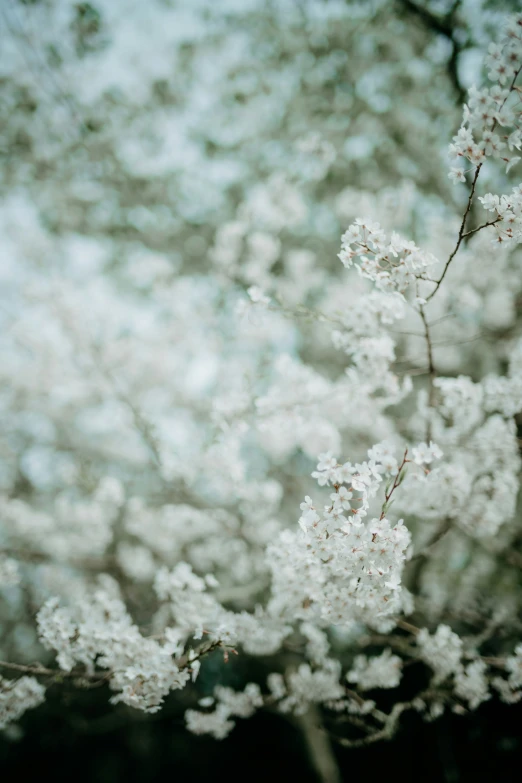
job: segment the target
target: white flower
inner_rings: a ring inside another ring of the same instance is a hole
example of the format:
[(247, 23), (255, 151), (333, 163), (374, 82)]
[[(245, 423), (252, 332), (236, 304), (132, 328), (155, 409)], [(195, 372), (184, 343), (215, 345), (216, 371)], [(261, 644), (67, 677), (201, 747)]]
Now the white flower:
[(506, 173), (508, 173), (521, 159), (521, 157), (517, 156), (513, 156), (509, 161), (507, 164), (506, 169)]
[(460, 671), (455, 674), (455, 693), (460, 697), (467, 700), (471, 709), (475, 709), (482, 703), (491, 697), (488, 691), (487, 666), (483, 661), (478, 660), (472, 662)]
[(363, 690), (369, 690), (375, 688), (395, 688), (400, 684), (402, 660), (397, 656), (392, 654), (391, 649), (386, 649), (378, 656), (370, 658), (364, 655), (360, 655), (356, 656), (351, 670), (347, 673), (346, 677), (349, 682), (356, 683)]
[(45, 695), (45, 687), (37, 681), (35, 677), (27, 676), (23, 676), (16, 680), (7, 680), (0, 676), (0, 730), (5, 729), (9, 724), (18, 720), (28, 709), (32, 709), (38, 706), (44, 701)]
[(455, 184), (459, 182), (465, 182), (465, 175), (463, 170), (459, 168), (452, 167), (448, 175), (451, 181)]
[(479, 197), (480, 202), (481, 201), (484, 208), (489, 211), (494, 211), (498, 209), (499, 203), (499, 197), (488, 192), (484, 197)]
[(451, 673), (459, 672), (461, 668), (462, 640), (453, 632), (449, 626), (441, 624), (432, 636), (426, 629), (421, 629), (416, 638), (416, 642), (420, 650), (421, 656), (431, 667), (435, 673), (435, 683), (443, 682)]
[(440, 459), (443, 455), (443, 453), (436, 443), (430, 442), (429, 446), (425, 443), (420, 443), (412, 449), (412, 453), (415, 463), (419, 465), (430, 464), (436, 459)]

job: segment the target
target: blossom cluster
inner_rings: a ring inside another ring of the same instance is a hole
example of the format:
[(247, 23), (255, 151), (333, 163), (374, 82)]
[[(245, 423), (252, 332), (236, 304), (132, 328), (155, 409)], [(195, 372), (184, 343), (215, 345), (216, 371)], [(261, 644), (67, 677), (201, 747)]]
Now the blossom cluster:
[(73, 611), (60, 606), (57, 599), (49, 599), (40, 610), (37, 618), (40, 637), (45, 647), (55, 651), (58, 664), (63, 671), (70, 673), (75, 665), (80, 664), (85, 667), (87, 674), (93, 674), (96, 666), (101, 667), (109, 672), (109, 686), (118, 693), (111, 699), (112, 703), (121, 702), (150, 713), (158, 711), (165, 697), (170, 691), (182, 688), (190, 678), (189, 666), (183, 670), (174, 662), (173, 655), (179, 655), (181, 637), (174, 631), (165, 630), (165, 640), (163, 644), (153, 639), (143, 637), (132, 621), (121, 601), (109, 592), (100, 588), (90, 598), (76, 604)]
[(10, 724), (18, 720), (26, 710), (33, 709), (39, 706), (45, 700), (45, 688), (35, 677), (29, 676), (23, 676), (15, 680), (7, 680), (0, 676), (0, 729), (4, 729)]
[[(486, 61), (489, 79), (494, 82), (493, 86), (479, 90), (474, 86), (470, 87), (468, 103), (464, 108), (463, 122), (450, 147), (450, 154), (455, 159), (463, 158), (469, 161), (474, 167), (482, 165), (487, 157), (500, 158), (507, 163), (507, 171), (517, 164), (521, 157), (513, 154), (515, 150), (519, 151), (522, 146), (522, 114), (518, 108), (518, 104), (508, 100), (516, 93), (515, 82), (520, 70), (522, 59), (522, 27), (519, 17), (514, 17), (508, 23), (499, 42), (491, 43)], [(460, 168), (452, 168), (449, 176), (455, 182), (465, 182), (465, 171)]]
[(414, 242), (404, 239), (394, 232), (389, 239), (378, 223), (367, 220), (357, 219), (342, 236), (342, 245), (339, 257), (345, 268), (350, 268), (357, 258), (356, 267), (360, 274), (374, 282), (378, 290), (403, 294), (410, 285), (418, 278), (422, 278), (428, 268), (438, 262), (434, 256), (421, 250)]
[(330, 453), (322, 454), (313, 475), (320, 485), (334, 488), (330, 501), (321, 511), (308, 495), (301, 505), (300, 531), (285, 531), (268, 550), (272, 575), (272, 596), (267, 607), (272, 613), (289, 618), (301, 618), (325, 626), (332, 624), (349, 627), (356, 621), (362, 621), (373, 627), (388, 629), (394, 624), (390, 617), (409, 606), (409, 595), (401, 590), (401, 576), (411, 536), (401, 519), (394, 523), (387, 518), (385, 505), (380, 517), (368, 518), (371, 502), (376, 496), (384, 477), (388, 477), (388, 484), (402, 480), (403, 465), (396, 475), (391, 474), (398, 466), (392, 450), (385, 444), (379, 444), (371, 450), (368, 462), (340, 464)]
[(479, 199), (485, 209), (495, 215), (494, 224), (496, 225), (498, 242), (511, 241), (518, 243), (522, 242), (522, 190), (520, 185), (515, 187), (510, 195), (504, 195), (500, 196), (489, 193)]

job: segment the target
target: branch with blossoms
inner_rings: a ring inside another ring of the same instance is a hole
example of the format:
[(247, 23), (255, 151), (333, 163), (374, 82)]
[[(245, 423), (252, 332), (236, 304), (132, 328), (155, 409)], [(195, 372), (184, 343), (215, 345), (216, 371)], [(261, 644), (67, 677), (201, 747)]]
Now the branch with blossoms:
[[(487, 227), (498, 226), (496, 242), (502, 243), (509, 240), (520, 241), (522, 221), (517, 188), (511, 197), (498, 197), (488, 194), (480, 199), (485, 209), (497, 213), (494, 219), (466, 232), (466, 223), (471, 210), (478, 180), (482, 167), (488, 157), (501, 158), (507, 165), (507, 172), (520, 161), (520, 156), (506, 154), (506, 148), (511, 152), (522, 149), (522, 112), (515, 107), (509, 107), (508, 102), (512, 96), (519, 97), (519, 88), (515, 85), (522, 68), (522, 26), (520, 17), (515, 17), (507, 26), (501, 41), (497, 44), (490, 44), (486, 65), (489, 69), (488, 77), (496, 84), (480, 91), (473, 87), (469, 91), (469, 103), (465, 105), (463, 123), (450, 148), (450, 155), (457, 159), (465, 159), (476, 166), (473, 177), (466, 207), (459, 231), (457, 242), (445, 265), (441, 276), (426, 300), (431, 300), (440, 288), (448, 270), (464, 239)], [(449, 175), (454, 182), (465, 182), (465, 172), (459, 168), (452, 168)], [(499, 126), (507, 129), (502, 137), (495, 132)]]
[[(360, 646), (386, 647), (380, 655), (356, 655), (349, 670), (343, 676), (338, 661), (329, 658), (326, 637), (306, 623), (300, 629), (307, 642), (312, 665), (303, 663), (284, 674), (272, 673), (267, 678), (268, 693), (263, 693), (259, 686), (251, 683), (240, 693), (218, 685), (213, 696), (200, 699), (200, 705), (205, 711), (189, 710), (186, 716), (188, 726), (196, 734), (209, 733), (221, 740), (233, 727), (235, 717), (248, 717), (262, 707), (269, 707), (298, 716), (321, 709), (325, 724), (333, 740), (345, 746), (354, 748), (393, 738), (400, 727), (400, 717), (406, 710), (413, 710), (424, 715), (426, 720), (435, 720), (447, 709), (462, 715), (491, 698), (490, 688), (499, 692), (506, 701), (515, 702), (522, 698), (522, 645), (517, 646), (514, 655), (502, 658), (480, 655), (475, 646), (466, 647), (461, 639), (446, 625), (439, 625), (433, 634), (401, 619), (397, 626), (407, 633), (407, 637), (390, 634), (369, 636), (360, 640)], [(422, 663), (432, 670), (430, 685), (406, 702), (398, 701), (388, 713), (378, 708), (374, 699), (366, 696), (367, 691), (377, 694), (380, 690), (397, 688), (404, 668), (413, 662)], [(359, 736), (346, 737), (346, 732), (339, 734), (339, 726), (352, 725)]]
[[(73, 684), (79, 687), (97, 687), (110, 681), (114, 674), (114, 670), (90, 671), (88, 667), (73, 669), (69, 671), (58, 668), (48, 668), (38, 663), (32, 664), (19, 664), (7, 661), (0, 661), (0, 668), (36, 677), (50, 678), (52, 684), (59, 684), (65, 680), (71, 680)], [(226, 663), (230, 652), (237, 654), (235, 649), (226, 645), (220, 640), (212, 640), (188, 651), (174, 662), (180, 671), (187, 669), (191, 671), (196, 668), (195, 664), (211, 653), (220, 648), (224, 650), (224, 659)], [(152, 639), (157, 639), (157, 637), (148, 637)]]

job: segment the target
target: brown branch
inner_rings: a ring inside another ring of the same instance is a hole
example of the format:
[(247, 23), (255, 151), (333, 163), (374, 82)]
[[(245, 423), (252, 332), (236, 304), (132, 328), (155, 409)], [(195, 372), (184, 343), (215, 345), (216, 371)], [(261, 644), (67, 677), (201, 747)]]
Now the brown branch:
[(497, 223), (501, 220), (501, 217), (497, 217), (495, 220), (489, 221), (476, 228), (464, 233), (463, 238), (464, 239), (476, 233), (484, 228), (495, 225)]
[[(466, 209), (462, 220), (456, 245), (453, 251), (447, 261), (442, 274), (436, 284), (435, 288), (427, 298), (427, 301), (431, 300), (438, 290), (443, 281), (451, 262), (457, 253), (465, 236), (469, 236), (476, 231), (480, 230), (483, 226), (469, 232), (465, 233), (465, 226), (472, 204), (477, 182), (483, 163), (479, 163), (476, 168), (474, 177), (472, 181)], [(515, 87), (515, 83), (522, 69), (522, 64), (517, 70), (514, 75), (505, 98), (500, 107), (502, 109), (511, 93)], [(492, 132), (496, 127), (499, 121), (495, 120), (492, 125), (491, 130)]]
[[(91, 687), (95, 687), (103, 684), (109, 680), (113, 673), (112, 669), (94, 672), (88, 672), (84, 670), (74, 669), (70, 671), (59, 669), (53, 669), (45, 667), (40, 664), (21, 664), (0, 660), (0, 668), (2, 668), (20, 673), (36, 676), (52, 677), (57, 681), (64, 679), (69, 679), (76, 680), (79, 684), (83, 679), (92, 683)], [(177, 661), (176, 664), (180, 670), (188, 668), (195, 662), (216, 649), (220, 647), (226, 647), (220, 640), (214, 640), (200, 646), (190, 658), (188, 653)], [(236, 652), (231, 648), (228, 649)]]
[[(420, 306), (419, 313), (424, 325), (427, 353), (429, 373), (429, 387), (428, 406), (430, 410), (434, 408), (435, 400), (435, 389), (434, 382), (436, 375), (436, 371), (433, 356), (433, 346), (428, 321), (423, 306)], [(428, 445), (431, 439), (431, 416), (428, 415), (426, 437)]]
[(92, 680), (98, 682), (100, 679), (105, 680), (109, 675), (107, 671), (90, 673), (76, 670), (66, 671), (59, 669), (50, 669), (38, 664), (30, 665), (18, 664), (4, 661), (0, 661), (0, 667), (26, 674), (30, 674), (36, 676), (48, 676), (60, 680), (65, 678), (69, 679), (73, 678), (79, 680), (83, 679)]
[(403, 630), (407, 631), (415, 636), (420, 632), (420, 629), (412, 624), (400, 618), (397, 622), (397, 626)]
[[(181, 670), (191, 666), (191, 664), (218, 648), (224, 648), (226, 653), (226, 647), (221, 640), (214, 640), (202, 645), (197, 649), (195, 654), (189, 657), (189, 652), (176, 662), (178, 666)], [(233, 648), (229, 647), (228, 649), (234, 652)]]
[(455, 36), (455, 30), (454, 17), (461, 0), (456, 0), (446, 16), (438, 16), (430, 11), (424, 6), (418, 4), (412, 0), (398, 0), (399, 4), (407, 11), (417, 18), (431, 34), (443, 35), (452, 45), (452, 50), (451, 55), (448, 61), (448, 72), (458, 97), (459, 104), (463, 103), (465, 99), (465, 90), (459, 79), (458, 67), (458, 57), (465, 47)]
[(373, 646), (379, 646), (389, 647), (394, 650), (411, 659), (417, 659), (418, 653), (411, 645), (409, 640), (402, 636), (398, 636), (391, 634), (373, 634), (363, 637), (358, 641), (358, 645), (362, 648)]
[(461, 224), (456, 245), (449, 257), (446, 263), (442, 274), (436, 284), (435, 289), (426, 297), (426, 301), (430, 301), (438, 291), (445, 277), (451, 263), (459, 250), (464, 237), (466, 221), (470, 212), (476, 187), (476, 184), (483, 164), (481, 162), (477, 167), (472, 182), (467, 204), (466, 209)]
[(407, 702), (400, 702), (394, 705), (391, 711), (386, 717), (386, 721), (383, 727), (374, 733), (359, 739), (349, 739), (333, 735), (333, 738), (343, 746), (352, 748), (363, 747), (381, 741), (392, 739), (398, 729), (401, 715), (406, 711), (416, 709), (416, 703), (418, 700), (427, 701), (448, 701), (451, 696), (447, 693), (431, 689), (428, 689), (418, 694), (415, 699)]
[(395, 477), (394, 482), (391, 488), (388, 492), (385, 492), (385, 501), (383, 505), (382, 510), (380, 517), (380, 520), (384, 519), (391, 498), (395, 490), (400, 484), (402, 480), (401, 474), (405, 465), (408, 461), (407, 459), (408, 449), (406, 449), (404, 453), (403, 460), (398, 468), (397, 473)]
[(333, 738), (340, 744), (346, 747), (355, 748), (362, 747), (384, 740), (388, 740), (392, 738), (398, 727), (400, 717), (403, 712), (413, 707), (411, 702), (396, 704), (387, 718), (386, 722), (382, 728), (366, 737), (358, 739), (350, 739), (339, 737), (334, 735)]
[(341, 783), (342, 777), (331, 744), (330, 736), (322, 727), (318, 707), (312, 704), (307, 712), (299, 718), (298, 722), (305, 740), (311, 763), (317, 774), (319, 783)]

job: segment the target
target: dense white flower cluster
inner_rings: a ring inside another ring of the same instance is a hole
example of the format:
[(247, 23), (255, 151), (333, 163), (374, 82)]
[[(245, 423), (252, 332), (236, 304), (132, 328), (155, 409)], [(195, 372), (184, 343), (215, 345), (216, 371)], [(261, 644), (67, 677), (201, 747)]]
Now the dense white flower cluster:
[(402, 661), (400, 657), (392, 654), (391, 649), (386, 649), (378, 656), (370, 658), (364, 655), (356, 656), (351, 670), (347, 674), (347, 680), (352, 683), (356, 683), (363, 690), (370, 690), (374, 688), (393, 688), (398, 686), (401, 678), (401, 669)]
[(522, 699), (522, 645), (518, 644), (514, 651), (514, 655), (508, 656), (505, 663), (505, 670), (509, 673), (507, 679), (498, 676), (492, 679), (492, 683), (494, 687), (499, 694), (501, 699), (508, 704), (512, 704), (516, 703)]
[(15, 680), (10, 680), (0, 677), (0, 729), (3, 729), (13, 722), (18, 720), (26, 710), (32, 709), (40, 705), (45, 700), (45, 688), (33, 676), (23, 676)]
[(506, 663), (506, 669), (509, 673), (508, 682), (513, 689), (522, 687), (522, 645), (519, 644), (515, 649), (515, 654), (507, 658)]
[(166, 629), (164, 643), (142, 636), (119, 599), (100, 588), (90, 598), (76, 604), (73, 611), (59, 605), (58, 599), (49, 599), (39, 612), (37, 618), (40, 637), (45, 646), (57, 652), (57, 661), (61, 669), (69, 673), (76, 664), (84, 664), (88, 673), (93, 673), (96, 665), (109, 671), (109, 687), (119, 693), (110, 700), (114, 703), (122, 702), (147, 712), (156, 712), (169, 691), (182, 688), (190, 677), (188, 666), (183, 672), (174, 661), (172, 656), (181, 653), (180, 644), (181, 636)]
[(249, 683), (242, 692), (238, 693), (227, 687), (217, 686), (214, 691), (214, 698), (206, 697), (200, 700), (199, 704), (204, 707), (209, 707), (215, 704), (214, 711), (205, 713), (195, 710), (186, 710), (185, 717), (188, 729), (196, 734), (211, 734), (217, 739), (224, 739), (236, 724), (229, 718), (232, 716), (245, 718), (249, 717), (264, 703), (259, 686), (253, 683)]
[(339, 700), (345, 694), (340, 681), (341, 667), (339, 662), (331, 659), (326, 659), (321, 666), (313, 670), (309, 664), (301, 664), (296, 671), (288, 673), (286, 680), (287, 689), (286, 694), (278, 706), (282, 712), (291, 712), (297, 715), (304, 714), (310, 705)]
[(483, 702), (491, 698), (489, 691), (489, 683), (486, 675), (487, 671), (487, 664), (481, 660), (477, 660), (470, 663), (455, 674), (455, 694), (468, 702), (470, 709), (475, 709)]
[(394, 232), (389, 239), (378, 223), (367, 220), (358, 219), (343, 235), (341, 251), (338, 256), (345, 267), (350, 268), (354, 263), (354, 259), (358, 260), (356, 267), (361, 275), (373, 281), (379, 290), (404, 294), (407, 288), (418, 278), (422, 278), (426, 269), (436, 263), (437, 259), (429, 253), (424, 252), (416, 246), (414, 242), (404, 239)]
[(422, 658), (428, 663), (435, 673), (435, 683), (440, 682), (460, 669), (462, 652), (462, 640), (446, 625), (440, 625), (434, 634), (430, 635), (426, 628), (420, 631), (416, 638)]
[[(475, 709), (493, 695), (511, 704), (522, 697), (522, 647), (516, 618), (522, 606), (519, 491), (522, 396), (521, 283), (522, 187), (511, 182), (522, 144), (518, 77), (522, 64), (522, 17), (512, 18), (486, 58), (492, 88), (472, 88), (451, 153), (472, 166), (449, 175), (470, 188), (460, 207), (437, 161), (458, 119), (447, 69), (454, 68), (443, 42), (386, 3), (243, 3), (156, 4), (118, 16), (118, 3), (101, 0), (98, 33), (78, 33), (77, 4), (48, 1), (46, 25), (42, 4), (26, 5), (49, 51), (57, 47), (63, 75), (78, 87), (73, 103), (82, 122), (81, 138), (64, 139), (63, 105), (37, 99), (37, 80), (18, 67), (16, 34), (0, 70), (12, 118), (0, 131), (2, 145), (16, 148), (17, 163), (0, 182), (0, 236), (7, 261), (0, 293), (0, 419), (0, 665), (22, 676), (0, 682), (0, 729), (43, 701), (46, 683), (107, 684), (112, 700), (153, 714), (172, 691), (184, 690), (187, 729), (223, 740), (241, 719), (266, 706), (299, 717), (328, 713), (339, 737), (357, 746), (393, 736), (405, 709), (416, 709), (430, 721), (451, 710)], [(402, 670), (409, 660), (432, 673), (428, 690), (402, 702)], [(470, 42), (485, 47), (500, 21), (491, 9), (469, 29)], [(232, 667), (236, 654), (244, 657), (246, 675), (236, 691), (223, 685), (221, 662)], [(381, 709), (382, 689), (397, 689), (395, 705)], [(413, 87), (395, 102), (392, 91), (404, 82)], [(247, 672), (250, 656), (261, 657), (255, 676)], [(482, 224), (478, 202), (493, 216)], [(209, 655), (216, 664), (199, 677)]]
[[(497, 242), (510, 241), (518, 243), (522, 242), (522, 190), (520, 185), (513, 189), (512, 194), (499, 196), (489, 193), (479, 199), (485, 209), (489, 212), (494, 213), (495, 217), (494, 223), (497, 231)], [(522, 139), (520, 143), (522, 146)]]
[[(432, 685), (445, 683), (446, 687), (451, 676), (455, 695), (466, 702), (470, 709), (475, 709), (482, 703), (492, 697), (489, 691), (488, 667), (486, 662), (472, 654), (476, 658), (466, 665), (464, 663), (464, 651), (462, 639), (446, 625), (439, 625), (434, 634), (430, 635), (426, 629), (421, 629), (417, 635), (416, 640), (422, 658), (432, 669), (434, 673)], [(459, 712), (459, 705), (454, 708)]]
[[(315, 507), (309, 495), (301, 505), (300, 532), (284, 531), (275, 543), (269, 546), (268, 554), (272, 575), (272, 596), (268, 606), (269, 612), (279, 616), (316, 622), (321, 626), (332, 624), (349, 627), (356, 621), (363, 621), (376, 628), (388, 628), (394, 626), (390, 616), (409, 606), (408, 594), (401, 591), (401, 575), (411, 535), (401, 520), (393, 524), (385, 515), (385, 508), (380, 516), (367, 520), (370, 502), (376, 495), (384, 477), (397, 467), (397, 462), (381, 444), (371, 450), (372, 457), (368, 462), (340, 464), (330, 453), (321, 455), (314, 475), (320, 486), (334, 487), (329, 504), (321, 511)], [(400, 480), (400, 472), (388, 482)]]
[[(463, 123), (450, 148), (450, 155), (455, 158), (465, 158), (474, 166), (481, 166), (488, 157), (500, 158), (507, 163), (507, 171), (516, 164), (521, 158), (511, 153), (515, 150), (520, 150), (522, 146), (522, 114), (518, 107), (518, 102), (508, 101), (515, 91), (515, 82), (520, 70), (522, 58), (522, 25), (518, 16), (509, 21), (499, 42), (491, 43), (486, 61), (489, 79), (494, 82), (494, 86), (480, 90), (474, 86), (470, 88), (468, 104), (465, 106)], [(518, 233), (510, 233), (510, 217), (506, 213), (505, 226), (500, 226), (499, 240), (509, 237), (517, 238)], [(455, 182), (465, 182), (465, 172), (459, 168), (452, 168), (449, 176)], [(498, 198), (488, 194), (482, 201), (486, 209), (494, 210), (495, 198), (498, 207)], [(497, 211), (498, 220), (504, 220), (503, 214), (510, 208), (502, 202), (502, 209)]]

